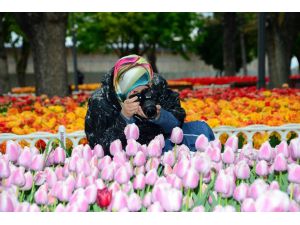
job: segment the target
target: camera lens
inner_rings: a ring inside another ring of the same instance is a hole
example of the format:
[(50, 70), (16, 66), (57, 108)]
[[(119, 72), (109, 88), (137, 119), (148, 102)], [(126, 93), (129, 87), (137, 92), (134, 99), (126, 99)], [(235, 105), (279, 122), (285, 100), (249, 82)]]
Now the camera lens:
[(143, 110), (146, 116), (150, 119), (154, 119), (157, 115), (157, 111), (156, 106), (154, 101), (150, 100), (146, 101), (145, 101), (142, 107)]

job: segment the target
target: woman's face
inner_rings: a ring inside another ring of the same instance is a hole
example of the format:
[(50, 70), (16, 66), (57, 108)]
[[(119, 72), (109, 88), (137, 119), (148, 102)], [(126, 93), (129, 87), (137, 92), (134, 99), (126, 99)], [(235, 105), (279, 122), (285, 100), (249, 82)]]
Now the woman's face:
[(139, 86), (134, 89), (130, 92), (129, 92), (127, 97), (131, 96), (131, 95), (139, 93), (143, 90), (149, 88), (148, 86), (144, 85), (140, 86)]

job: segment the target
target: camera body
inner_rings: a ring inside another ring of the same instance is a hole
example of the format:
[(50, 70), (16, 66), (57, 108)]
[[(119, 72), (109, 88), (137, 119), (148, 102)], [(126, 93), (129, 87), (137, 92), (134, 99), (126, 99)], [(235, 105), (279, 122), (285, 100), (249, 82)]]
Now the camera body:
[(143, 90), (139, 93), (134, 94), (129, 97), (130, 98), (132, 98), (136, 96), (138, 97), (136, 101), (136, 102), (140, 102), (140, 105), (145, 115), (150, 119), (155, 119), (157, 115), (157, 110), (156, 106), (157, 102), (157, 95), (156, 93), (153, 89), (149, 88), (148, 88)]

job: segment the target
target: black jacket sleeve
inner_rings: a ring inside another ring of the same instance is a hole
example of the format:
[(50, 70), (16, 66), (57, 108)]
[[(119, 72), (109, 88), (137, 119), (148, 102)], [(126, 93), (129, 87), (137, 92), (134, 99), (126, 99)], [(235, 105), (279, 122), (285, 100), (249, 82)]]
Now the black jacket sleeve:
[(160, 104), (162, 108), (170, 112), (179, 120), (180, 124), (181, 127), (183, 123), (186, 116), (186, 112), (185, 111), (181, 106), (180, 102), (179, 95), (177, 92), (173, 91), (169, 88), (166, 80), (157, 74), (153, 79), (153, 89), (155, 89), (159, 94), (158, 99)]
[(98, 95), (93, 95), (89, 100), (88, 105), (88, 109), (85, 120), (85, 132), (89, 143), (92, 148), (97, 144), (101, 144), (104, 149), (105, 154), (109, 154), (109, 149), (110, 143), (117, 139), (120, 139), (123, 145), (126, 143), (126, 137), (125, 139), (124, 129), (126, 126), (126, 122), (120, 114), (120, 112), (116, 110), (112, 107), (112, 104), (108, 103), (106, 99)]

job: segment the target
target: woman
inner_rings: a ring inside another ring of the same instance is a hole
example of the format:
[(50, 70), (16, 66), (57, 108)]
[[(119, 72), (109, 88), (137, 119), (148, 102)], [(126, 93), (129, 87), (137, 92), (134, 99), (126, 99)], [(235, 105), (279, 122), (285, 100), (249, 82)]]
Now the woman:
[[(136, 55), (129, 55), (118, 60), (115, 65), (109, 73), (105, 75), (101, 88), (93, 93), (88, 103), (88, 109), (85, 120), (85, 130), (88, 141), (91, 147), (101, 144), (106, 154), (109, 154), (109, 149), (110, 143), (117, 139), (121, 140), (123, 146), (125, 147), (126, 141), (124, 130), (127, 124), (134, 123), (139, 127), (140, 135), (137, 141), (142, 144), (148, 144), (156, 135), (163, 134), (166, 140), (165, 151), (172, 149), (172, 144), (168, 139), (173, 128), (178, 126), (182, 128), (185, 135), (183, 141), (191, 150), (195, 150), (195, 141), (197, 136), (201, 134), (206, 135), (209, 140), (214, 140), (214, 135), (210, 127), (205, 122), (195, 121), (197, 122), (183, 123), (186, 115), (184, 109), (180, 106), (179, 94), (168, 88), (166, 80), (157, 74), (153, 74), (151, 66), (143, 57)], [(144, 92), (149, 93), (151, 103), (155, 103), (154, 107), (157, 112), (149, 110), (139, 96)]]

